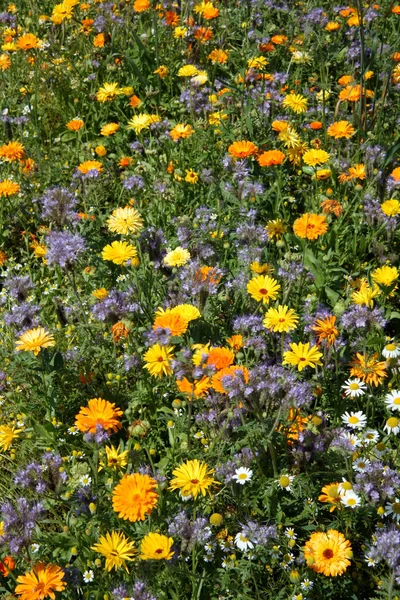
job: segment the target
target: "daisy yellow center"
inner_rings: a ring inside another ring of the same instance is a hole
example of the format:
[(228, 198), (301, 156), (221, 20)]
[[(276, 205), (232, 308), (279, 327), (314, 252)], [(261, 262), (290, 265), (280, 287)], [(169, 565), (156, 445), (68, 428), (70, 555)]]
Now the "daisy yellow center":
[(398, 514), (400, 514), (400, 503), (397, 502), (392, 505), (392, 509), (393, 513)]
[(279, 480), (279, 482), (282, 487), (288, 487), (290, 484), (290, 480), (288, 476), (284, 475)]
[(398, 405), (400, 405), (400, 397), (398, 396), (399, 397), (395, 397), (393, 400), (393, 404)]
[(359, 421), (358, 417), (354, 416), (351, 416), (348, 420), (349, 423), (353, 424), (357, 424)]
[(247, 474), (243, 473), (241, 473), (238, 478), (242, 480), (248, 479), (247, 478)]
[(349, 389), (352, 390), (358, 390), (360, 386), (356, 383), (352, 383), (349, 385)]
[(345, 490), (351, 490), (352, 488), (352, 486), (350, 482), (343, 482), (341, 487)]
[(347, 504), (350, 506), (354, 505), (356, 504), (356, 500), (354, 498), (350, 498), (347, 500)]
[(397, 419), (398, 418), (392, 417), (387, 420), (387, 426), (390, 428), (394, 428), (398, 426), (398, 424), (399, 420)]
[(395, 351), (397, 349), (395, 344), (389, 344), (384, 348), (388, 351)]
[(328, 548), (323, 551), (323, 555), (325, 559), (331, 559), (334, 555), (333, 551), (329, 548)]

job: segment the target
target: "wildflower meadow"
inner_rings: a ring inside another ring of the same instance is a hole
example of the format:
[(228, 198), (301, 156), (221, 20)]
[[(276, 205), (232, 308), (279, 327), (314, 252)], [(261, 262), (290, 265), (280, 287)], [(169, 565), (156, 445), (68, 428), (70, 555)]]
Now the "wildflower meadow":
[(330, 0), (123, 0), (0, 0), (0, 598), (12, 600), (400, 600), (400, 4), (398, 0), (353, 0), (349, 6)]

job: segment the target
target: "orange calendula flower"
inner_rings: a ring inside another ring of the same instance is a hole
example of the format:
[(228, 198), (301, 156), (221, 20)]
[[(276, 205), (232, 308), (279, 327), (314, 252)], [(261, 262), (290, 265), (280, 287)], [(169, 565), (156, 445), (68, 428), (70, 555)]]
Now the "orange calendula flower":
[(8, 162), (12, 162), (17, 161), (21, 162), (24, 158), (25, 154), (24, 146), (19, 142), (8, 142), (10, 143), (0, 146), (0, 158)]
[(15, 589), (15, 594), (19, 595), (21, 600), (43, 600), (49, 597), (53, 600), (55, 599), (55, 592), (60, 592), (64, 590), (67, 584), (64, 580), (64, 572), (58, 565), (48, 565), (38, 562), (33, 569), (24, 575), (20, 575), (17, 579), (18, 584)]
[(79, 131), (84, 125), (84, 121), (81, 119), (77, 117), (71, 120), (66, 124), (66, 128), (67, 128), (72, 131)]
[(315, 131), (322, 129), (323, 125), (322, 122), (318, 121), (314, 121), (310, 123), (310, 128)]
[(158, 328), (169, 329), (172, 336), (180, 336), (186, 332), (188, 328), (188, 320), (184, 318), (178, 313), (168, 312), (156, 317), (153, 326), (154, 331)]
[(6, 577), (9, 575), (10, 571), (13, 571), (15, 567), (15, 562), (13, 558), (13, 557), (8, 555), (4, 557), (0, 563), (0, 571), (3, 576)]
[(208, 59), (214, 64), (216, 63), (223, 64), (227, 61), (228, 57), (228, 53), (220, 49), (215, 49), (208, 54)]
[(331, 199), (327, 199), (322, 202), (321, 203), (320, 205), (324, 213), (329, 214), (334, 214), (337, 218), (341, 215), (343, 211), (342, 206), (338, 201)]
[(251, 297), (259, 302), (261, 301), (265, 304), (269, 304), (270, 301), (275, 299), (277, 296), (281, 286), (275, 279), (270, 277), (266, 275), (259, 275), (259, 276), (252, 278), (247, 285), (247, 290)]
[(239, 334), (235, 334), (237, 335), (233, 335), (225, 341), (230, 345), (234, 352), (238, 352), (243, 346), (243, 336)]
[(101, 426), (104, 430), (116, 433), (122, 426), (120, 419), (123, 413), (123, 412), (120, 408), (115, 406), (115, 404), (101, 398), (94, 398), (89, 400), (87, 407), (81, 407), (80, 411), (76, 417), (75, 425), (81, 432), (95, 434), (98, 426)]
[(322, 340), (326, 340), (329, 346), (333, 345), (336, 340), (337, 336), (339, 335), (339, 331), (335, 325), (336, 320), (336, 316), (329, 316), (324, 319), (320, 319), (316, 320), (315, 325), (311, 329), (317, 333), (318, 337), (317, 344), (321, 344)]
[(257, 146), (253, 143), (249, 141), (237, 141), (230, 145), (228, 149), (228, 153), (232, 156), (236, 158), (243, 158), (251, 156), (255, 154), (258, 150)]
[(94, 160), (89, 160), (80, 164), (77, 168), (77, 170), (83, 174), (87, 174), (90, 171), (95, 170), (99, 172), (100, 174), (103, 170), (103, 167), (101, 162)]
[(185, 377), (179, 380), (176, 380), (177, 388), (178, 386), (179, 391), (186, 394), (190, 401), (193, 397), (197, 398), (201, 398), (207, 395), (207, 393), (211, 386), (211, 382), (209, 378), (204, 375), (200, 380), (196, 380), (192, 383)]
[(230, 349), (226, 348), (211, 348), (208, 354), (207, 363), (208, 366), (212, 366), (219, 370), (229, 366), (234, 363), (234, 354)]
[(112, 337), (114, 342), (118, 342), (122, 339), (124, 339), (128, 337), (130, 330), (129, 330), (124, 322), (120, 321), (120, 322), (115, 323), (111, 328)]
[(2, 180), (4, 181), (0, 181), (0, 197), (8, 197), (13, 195), (19, 192), (20, 190), (20, 186), (18, 183), (11, 180)]
[(194, 132), (190, 125), (181, 124), (178, 124), (170, 131), (170, 135), (173, 140), (176, 141), (180, 139), (185, 139), (190, 137)]
[(249, 371), (245, 367), (237, 365), (232, 365), (218, 371), (212, 378), (212, 386), (214, 390), (222, 394), (228, 394), (229, 390), (226, 386), (227, 384), (227, 380), (223, 381), (227, 376), (231, 382), (234, 382), (237, 377), (239, 377), (247, 383), (249, 379)]
[(342, 121), (335, 122), (330, 125), (327, 130), (328, 135), (336, 139), (344, 138), (348, 139), (354, 135), (355, 131), (354, 127), (346, 120), (340, 120)]
[(100, 131), (101, 135), (107, 137), (113, 135), (117, 132), (119, 128), (119, 124), (115, 123), (109, 123), (103, 126), (102, 126)]
[(36, 357), (41, 349), (55, 346), (55, 343), (53, 335), (48, 333), (43, 327), (36, 327), (38, 328), (31, 329), (22, 334), (19, 339), (16, 343), (16, 351), (29, 351), (33, 352)]
[(133, 7), (135, 11), (136, 12), (140, 13), (141, 12), (147, 11), (150, 8), (151, 4), (149, 0), (135, 0)]
[[(397, 167), (392, 171), (390, 175), (397, 181), (400, 182), (400, 167)], [(1, 147), (0, 149), (0, 157), (1, 155)]]
[(28, 33), (18, 38), (17, 42), (16, 43), (18, 49), (23, 50), (29, 50), (39, 48), (41, 44), (40, 40), (33, 34)]
[(350, 542), (338, 531), (331, 529), (326, 532), (317, 532), (312, 534), (309, 540), (305, 543), (304, 556), (308, 566), (318, 573), (321, 573), (326, 576), (337, 576), (343, 574), (351, 563), (349, 559), (353, 556)]
[(278, 150), (271, 150), (263, 152), (258, 158), (257, 161), (261, 167), (268, 166), (280, 165), (285, 159), (285, 154)]
[(157, 481), (146, 474), (135, 473), (124, 476), (119, 483), (114, 489), (112, 498), (113, 510), (118, 513), (119, 518), (133, 522), (145, 520), (146, 516), (150, 514), (158, 502), (158, 493), (154, 491), (157, 486)]
[(339, 491), (339, 483), (338, 482), (334, 483), (331, 483), (323, 487), (321, 491), (322, 493), (317, 499), (322, 502), (331, 504), (330, 512), (333, 512), (336, 508), (340, 509), (343, 508), (343, 504), (341, 502), (341, 497)]
[(306, 213), (296, 220), (293, 225), (293, 230), (296, 235), (301, 238), (305, 239), (314, 240), (327, 232), (328, 228), (325, 215), (319, 215), (312, 213)]
[(373, 385), (376, 387), (381, 384), (383, 379), (387, 377), (386, 368), (386, 363), (377, 361), (378, 353), (374, 353), (371, 357), (356, 352), (356, 357), (352, 360), (351, 366), (350, 375), (360, 379), (369, 385)]

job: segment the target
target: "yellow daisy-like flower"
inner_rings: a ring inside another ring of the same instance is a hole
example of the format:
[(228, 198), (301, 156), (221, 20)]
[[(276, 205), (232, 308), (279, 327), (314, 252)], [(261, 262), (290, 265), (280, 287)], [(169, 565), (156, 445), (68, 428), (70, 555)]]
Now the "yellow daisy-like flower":
[(198, 173), (191, 169), (187, 170), (186, 169), (185, 181), (193, 185), (197, 183), (199, 178), (198, 175)]
[(220, 484), (209, 476), (215, 473), (213, 469), (208, 470), (208, 465), (205, 463), (201, 463), (198, 459), (186, 461), (171, 473), (175, 476), (171, 481), (169, 489), (174, 490), (179, 489), (183, 497), (192, 497), (196, 500), (200, 492), (204, 497), (208, 488), (214, 484), (216, 485)]
[(21, 600), (43, 600), (47, 598), (55, 599), (55, 592), (60, 592), (64, 590), (67, 584), (64, 580), (64, 572), (59, 566), (50, 564), (48, 565), (38, 562), (31, 571), (19, 576), (17, 579), (18, 584), (15, 589), (15, 594), (19, 595)]
[(269, 238), (275, 238), (279, 241), (287, 230), (287, 227), (283, 221), (279, 219), (274, 220), (270, 220), (265, 227), (265, 231), (267, 232)]
[(16, 142), (10, 142), (1, 146), (0, 149), (0, 158), (7, 162), (22, 161), (25, 155), (25, 150), (23, 145), (19, 142), (15, 141)]
[(186, 125), (181, 123), (179, 123), (170, 131), (170, 135), (173, 140), (176, 141), (180, 139), (184, 139), (188, 138), (194, 133), (194, 129), (192, 129), (190, 125)]
[(82, 174), (86, 174), (90, 171), (95, 170), (99, 172), (100, 173), (103, 171), (103, 167), (101, 162), (94, 160), (89, 160), (80, 164), (77, 168)]
[(263, 304), (268, 304), (272, 300), (274, 300), (277, 296), (281, 286), (276, 280), (266, 275), (259, 275), (259, 276), (252, 278), (247, 285), (247, 290), (251, 297), (259, 302), (263, 301)]
[(199, 72), (197, 68), (193, 65), (186, 65), (182, 67), (179, 70), (177, 75), (180, 77), (192, 77), (198, 74)]
[(148, 128), (152, 122), (151, 115), (147, 114), (140, 114), (134, 116), (128, 123), (128, 129), (134, 130), (136, 134), (140, 133), (143, 130)]
[(118, 83), (105, 83), (98, 91), (96, 95), (97, 101), (103, 103), (114, 100), (117, 97), (123, 93), (122, 89), (120, 88)]
[(159, 494), (153, 490), (157, 487), (157, 482), (146, 474), (134, 473), (133, 474), (125, 475), (114, 489), (112, 501), (114, 511), (118, 513), (119, 518), (133, 522), (145, 520), (146, 516), (151, 514), (153, 508), (157, 505)]
[(189, 322), (197, 319), (201, 317), (201, 314), (197, 307), (190, 304), (181, 304), (171, 309), (171, 313), (179, 314), (183, 318)]
[(137, 252), (136, 247), (126, 242), (114, 241), (109, 245), (105, 246), (102, 252), (102, 256), (103, 260), (107, 260), (119, 265), (125, 264), (128, 260), (137, 258)]
[(353, 126), (349, 122), (345, 120), (340, 120), (342, 121), (335, 122), (330, 125), (327, 130), (328, 135), (336, 139), (344, 138), (348, 139), (355, 134), (355, 130)]
[(323, 150), (312, 149), (304, 153), (303, 157), (303, 161), (306, 165), (311, 166), (317, 166), (325, 163), (329, 161), (330, 157), (329, 153)]
[(179, 246), (174, 250), (169, 252), (164, 258), (164, 264), (169, 267), (179, 267), (183, 266), (190, 260), (191, 256), (189, 251)]
[(393, 285), (399, 277), (399, 273), (396, 267), (387, 266), (383, 266), (374, 270), (371, 275), (372, 279), (380, 286), (385, 287), (389, 287)]
[(372, 308), (374, 303), (373, 300), (375, 297), (381, 293), (379, 287), (375, 285), (372, 289), (368, 284), (366, 280), (362, 280), (359, 290), (352, 293), (351, 297), (354, 303), (360, 305), (360, 306), (364, 305)]
[(347, 569), (350, 564), (350, 559), (352, 556), (352, 550), (350, 542), (339, 531), (330, 529), (326, 532), (317, 532), (312, 534), (309, 540), (305, 543), (304, 556), (308, 566), (318, 573), (322, 573), (326, 576), (335, 576), (342, 575)]
[(289, 308), (285, 305), (286, 306), (279, 305), (277, 309), (272, 307), (267, 311), (263, 323), (266, 328), (271, 330), (275, 332), (288, 332), (295, 329), (297, 326), (298, 321), (298, 317), (294, 310)]
[(112, 122), (102, 126), (100, 131), (102, 136), (108, 137), (114, 134), (118, 131), (119, 127), (119, 124)]
[(28, 33), (24, 35), (20, 37), (19, 37), (16, 43), (18, 49), (26, 51), (29, 50), (39, 48), (41, 45), (41, 41), (34, 34)]
[(91, 295), (98, 299), (98, 300), (102, 300), (106, 298), (107, 297), (109, 293), (107, 289), (105, 288), (100, 288), (93, 291)]
[(165, 347), (158, 344), (155, 344), (148, 349), (144, 356), (145, 365), (143, 366), (155, 377), (159, 377), (168, 376), (172, 374), (171, 362), (173, 358), (173, 354), (172, 354), (174, 347), (169, 346)]
[(120, 447), (116, 448), (113, 446), (105, 446), (106, 456), (106, 461), (102, 460), (100, 463), (99, 472), (102, 468), (107, 467), (116, 470), (125, 468), (128, 462), (128, 451), (120, 451)]
[(20, 185), (17, 183), (11, 180), (2, 180), (4, 181), (0, 181), (0, 197), (8, 197), (12, 195), (17, 194), (20, 190)]
[(38, 328), (31, 329), (22, 334), (19, 339), (16, 343), (16, 351), (29, 351), (33, 352), (36, 357), (41, 349), (50, 347), (55, 346), (55, 343), (53, 335), (48, 333), (43, 327), (36, 327)]
[(110, 533), (106, 533), (106, 535), (99, 538), (99, 542), (90, 548), (106, 557), (105, 568), (109, 573), (113, 568), (116, 570), (121, 567), (124, 567), (128, 573), (126, 561), (133, 561), (136, 551), (134, 548), (134, 543), (128, 540), (123, 533), (113, 531)]
[(150, 532), (141, 540), (140, 553), (139, 558), (143, 560), (170, 560), (174, 554), (174, 552), (170, 550), (173, 544), (173, 538), (156, 533)]
[(127, 206), (123, 208), (118, 208), (112, 212), (111, 217), (107, 220), (108, 228), (111, 232), (114, 232), (123, 235), (130, 233), (137, 234), (140, 232), (143, 226), (143, 220), (140, 213), (135, 209)]
[(308, 100), (300, 94), (288, 94), (283, 101), (282, 105), (286, 108), (288, 108), (297, 114), (306, 113)]
[(297, 366), (298, 370), (301, 372), (305, 367), (310, 366), (314, 369), (316, 365), (322, 365), (320, 359), (323, 355), (315, 345), (310, 347), (310, 343), (304, 344), (300, 342), (299, 344), (295, 343), (291, 343), (290, 346), (291, 350), (283, 353), (284, 360), (282, 364), (288, 364), (293, 366)]
[(381, 209), (384, 214), (390, 217), (396, 216), (396, 215), (400, 214), (400, 202), (395, 199), (391, 199), (386, 201), (381, 204)]
[(23, 431), (22, 429), (18, 429), (13, 425), (12, 427), (8, 425), (0, 425), (0, 448), (6, 452), (12, 445), (15, 439), (19, 438), (19, 433)]

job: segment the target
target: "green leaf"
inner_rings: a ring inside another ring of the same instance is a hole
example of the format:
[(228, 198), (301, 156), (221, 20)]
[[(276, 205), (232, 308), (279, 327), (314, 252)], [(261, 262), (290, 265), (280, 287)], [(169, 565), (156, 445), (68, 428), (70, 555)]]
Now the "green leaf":
[(340, 297), (340, 295), (329, 287), (327, 286), (326, 285), (325, 290), (326, 294), (330, 301), (332, 306), (333, 306), (336, 304)]

